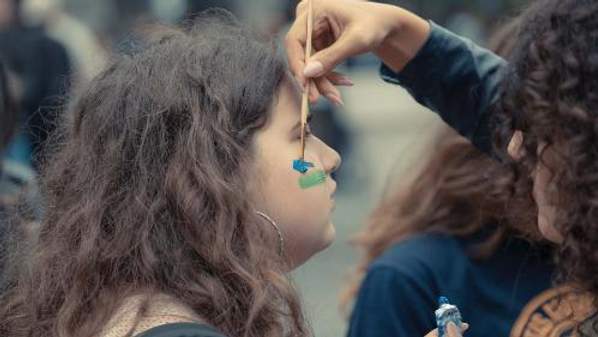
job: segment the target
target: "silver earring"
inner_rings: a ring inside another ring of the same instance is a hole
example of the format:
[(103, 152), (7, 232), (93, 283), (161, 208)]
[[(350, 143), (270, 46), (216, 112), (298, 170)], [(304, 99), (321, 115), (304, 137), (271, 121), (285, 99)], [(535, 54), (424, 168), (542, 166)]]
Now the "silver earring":
[(284, 249), (284, 239), (282, 233), (280, 229), (274, 220), (264, 213), (259, 211), (256, 211), (256, 215), (257, 214), (262, 217), (273, 226), (277, 233), (279, 238), (279, 255), (282, 256)]

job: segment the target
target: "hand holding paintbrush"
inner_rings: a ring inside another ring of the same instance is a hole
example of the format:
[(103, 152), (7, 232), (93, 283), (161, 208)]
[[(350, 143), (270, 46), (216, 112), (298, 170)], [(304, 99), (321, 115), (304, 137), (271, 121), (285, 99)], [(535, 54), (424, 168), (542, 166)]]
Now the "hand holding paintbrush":
[[(306, 174), (309, 170), (309, 169), (314, 167), (313, 163), (305, 161), (305, 148), (307, 120), (309, 115), (309, 94), (311, 85), (313, 85), (311, 80), (305, 82), (302, 95), (301, 118), (301, 134), (300, 159), (293, 161), (293, 169), (294, 169), (302, 174), (299, 180), (299, 184), (301, 188), (309, 188), (321, 184), (326, 180), (327, 174), (321, 170), (315, 170), (310, 174)], [(307, 35), (305, 55), (305, 60), (308, 61), (311, 55), (312, 49), (313, 14), (312, 0), (307, 0), (308, 6), (307, 31)]]
[[(310, 89), (312, 82), (311, 80), (306, 80), (304, 85), (302, 97), (301, 114), (301, 148), (300, 159), (304, 162), (305, 148), (305, 140), (306, 132), (307, 120), (309, 113), (309, 95)], [(311, 0), (307, 0), (308, 2), (307, 27), (307, 38), (306, 42), (305, 59), (308, 63), (311, 56), (312, 50), (313, 18), (313, 6)]]
[[(416, 15), (396, 6), (365, 1), (351, 0), (310, 0), (301, 2), (297, 8), (297, 16), (286, 37), (285, 44), (290, 67), (293, 74), (303, 85), (309, 78), (314, 81), (310, 86), (310, 101), (315, 101), (320, 94), (337, 104), (341, 102), (340, 93), (334, 85), (353, 85), (349, 78), (334, 72), (334, 68), (348, 58), (362, 54), (372, 52), (394, 71), (399, 71), (415, 56), (428, 38), (431, 24)], [(313, 44), (313, 54), (307, 62), (305, 56), (308, 43)], [(306, 31), (307, 21), (312, 21), (312, 31)], [(306, 34), (312, 34), (309, 39)]]

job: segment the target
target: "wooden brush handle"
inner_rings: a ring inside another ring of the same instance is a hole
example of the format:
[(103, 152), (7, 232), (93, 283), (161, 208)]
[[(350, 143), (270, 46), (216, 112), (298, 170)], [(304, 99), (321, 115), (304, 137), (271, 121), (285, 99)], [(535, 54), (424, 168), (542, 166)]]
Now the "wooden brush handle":
[[(301, 149), (300, 156), (301, 160), (304, 160), (305, 150), (305, 137), (306, 133), (305, 130), (309, 113), (309, 93), (311, 85), (311, 80), (307, 80), (305, 84), (302, 97), (301, 116)], [(313, 9), (311, 0), (306, 0), (308, 1), (307, 24), (307, 34), (305, 56), (305, 63), (307, 64), (312, 53), (312, 43), (313, 21)]]

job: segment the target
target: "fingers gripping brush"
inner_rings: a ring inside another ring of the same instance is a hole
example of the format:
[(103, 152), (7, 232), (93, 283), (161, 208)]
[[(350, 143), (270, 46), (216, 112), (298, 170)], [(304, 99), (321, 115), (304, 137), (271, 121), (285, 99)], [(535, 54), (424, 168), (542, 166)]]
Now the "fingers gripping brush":
[[(301, 115), (301, 139), (300, 158), (293, 161), (292, 168), (302, 174), (299, 180), (299, 184), (302, 189), (305, 189), (324, 183), (327, 175), (323, 170), (313, 170), (309, 172), (311, 168), (314, 168), (314, 164), (310, 162), (305, 161), (305, 155), (306, 129), (309, 112), (309, 93), (312, 81), (308, 80), (305, 84), (302, 96)], [(307, 34), (305, 59), (306, 63), (311, 56), (312, 50), (313, 12), (312, 1), (308, 0), (307, 27)]]

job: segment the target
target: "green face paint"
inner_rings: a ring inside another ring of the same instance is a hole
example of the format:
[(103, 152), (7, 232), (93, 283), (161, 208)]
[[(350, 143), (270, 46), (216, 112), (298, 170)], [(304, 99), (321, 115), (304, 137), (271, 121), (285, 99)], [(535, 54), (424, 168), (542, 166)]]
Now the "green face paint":
[(305, 189), (313, 187), (322, 184), (326, 181), (326, 177), (327, 175), (324, 171), (320, 170), (314, 170), (309, 173), (305, 175), (302, 175), (299, 179), (299, 184), (302, 189)]

